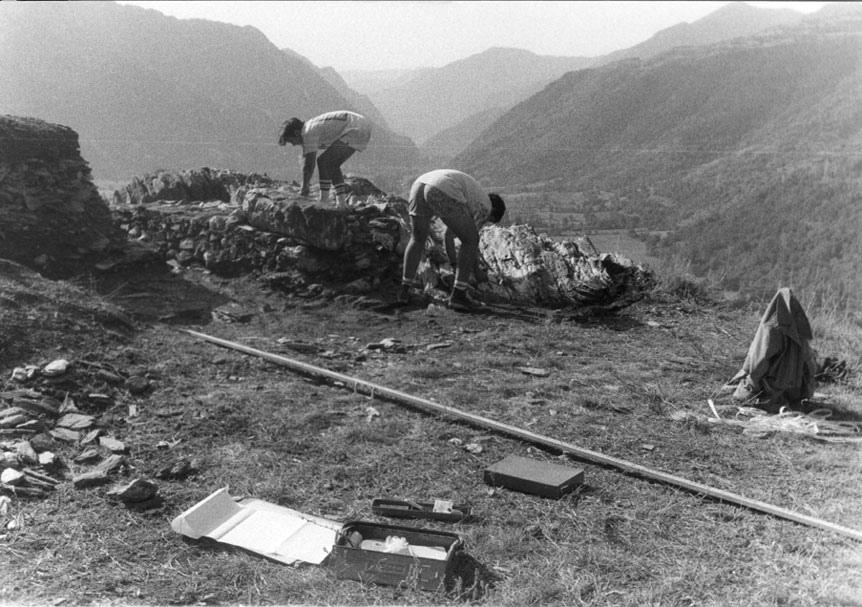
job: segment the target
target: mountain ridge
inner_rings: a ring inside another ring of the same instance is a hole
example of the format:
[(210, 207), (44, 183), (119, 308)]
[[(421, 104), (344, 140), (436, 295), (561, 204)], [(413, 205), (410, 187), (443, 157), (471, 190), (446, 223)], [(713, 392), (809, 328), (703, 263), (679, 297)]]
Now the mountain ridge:
[[(386, 84), (369, 85), (356, 70), (344, 75), (346, 82), (369, 97), (396, 129), (410, 135), (422, 148), (433, 136), (436, 147), (449, 144), (454, 150), (443, 158), (450, 160), (463, 150), (462, 137), (447, 137), (440, 134), (461, 123), (467, 131), (479, 131), (482, 127), (466, 124), (470, 116), (484, 117), (484, 112), (499, 107), (510, 108), (543, 88), (568, 71), (596, 67), (622, 59), (647, 58), (679, 46), (697, 45), (729, 39), (801, 20), (805, 15), (789, 9), (780, 10), (754, 7), (742, 2), (733, 2), (692, 23), (680, 23), (658, 32), (642, 43), (610, 54), (591, 57), (560, 57), (540, 55), (519, 49), (494, 47), (438, 68), (423, 68), (414, 74), (402, 71)], [(435, 91), (435, 95), (446, 99), (446, 112), (438, 112), (427, 99), (427, 91)], [(479, 94), (467, 92), (468, 86), (450, 86), (449, 81), (478, 83)], [(531, 53), (532, 65), (525, 67), (526, 55), (521, 53)], [(522, 79), (525, 70), (534, 76), (529, 79)], [(516, 51), (519, 56), (506, 51)]]

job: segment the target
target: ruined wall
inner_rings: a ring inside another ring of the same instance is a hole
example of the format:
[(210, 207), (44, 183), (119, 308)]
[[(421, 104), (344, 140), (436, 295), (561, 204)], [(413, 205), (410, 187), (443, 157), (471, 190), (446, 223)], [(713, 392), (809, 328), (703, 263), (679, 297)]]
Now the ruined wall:
[(183, 170), (175, 171), (161, 170), (148, 173), (141, 177), (134, 177), (130, 183), (113, 194), (113, 204), (117, 206), (147, 203), (166, 200), (178, 202), (207, 201), (221, 200), (225, 202), (236, 200), (238, 191), (243, 188), (247, 189), (257, 187), (274, 187), (279, 184), (265, 175), (239, 173), (235, 171), (205, 167), (200, 169)]
[[(298, 197), (298, 186), (272, 183), (267, 187), (231, 186), (230, 201), (160, 201), (126, 206), (115, 210), (117, 220), (132, 238), (139, 238), (166, 258), (183, 266), (200, 265), (225, 277), (255, 272), (275, 286), (293, 290), (316, 283), (329, 283), (345, 292), (364, 293), (387, 283), (393, 287), (400, 278), (403, 252), (409, 239), (409, 220), (406, 201), (383, 193), (362, 178), (350, 178), (351, 208), (341, 210)], [(644, 269), (614, 255), (600, 254), (586, 238), (557, 242), (535, 232), (529, 225), (484, 228), (481, 235), (481, 251), (488, 264), (491, 282), (480, 287), (485, 296), (503, 301), (559, 307), (618, 304), (631, 301), (649, 285), (650, 277)], [(448, 292), (453, 273), (442, 247), (442, 224), (435, 222), (418, 277), (429, 294)], [(162, 178), (163, 182), (176, 183), (179, 177)], [(177, 191), (176, 187), (162, 190), (163, 194)]]
[(373, 199), (365, 198), (361, 206), (345, 211), (319, 205), (307, 200), (299, 200), (290, 185), (279, 188), (236, 188), (229, 201), (190, 202), (165, 200), (113, 208), (115, 219), (131, 238), (138, 239), (159, 252), (165, 260), (174, 260), (182, 266), (200, 265), (217, 274), (227, 276), (257, 273), (285, 288), (296, 287), (318, 282), (353, 283), (356, 291), (368, 290), (399, 274), (401, 257), (406, 243), (402, 221), (384, 204), (375, 205)]
[(73, 273), (78, 265), (90, 258), (97, 258), (123, 246), (126, 238), (113, 222), (110, 211), (92, 182), (90, 168), (80, 154), (78, 136), (72, 129), (33, 118), (0, 116), (0, 257), (18, 262), (51, 277), (62, 277)]

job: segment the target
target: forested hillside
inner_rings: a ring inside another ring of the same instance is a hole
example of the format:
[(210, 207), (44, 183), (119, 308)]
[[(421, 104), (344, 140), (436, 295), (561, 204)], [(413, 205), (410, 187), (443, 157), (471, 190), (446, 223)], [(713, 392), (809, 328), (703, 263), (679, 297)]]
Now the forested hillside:
[[(107, 2), (5, 3), (0, 5), (0, 114), (28, 116), (69, 126), (80, 134), (82, 152), (97, 179), (125, 179), (161, 168), (179, 169), (209, 166), (288, 177), (299, 175), (297, 149), (277, 147), (277, 132), (282, 121), (293, 116), (307, 118), (329, 110), (356, 108), (305, 59), (281, 52), (259, 30), (203, 20), (180, 20), (154, 11)], [(381, 124), (374, 130), (374, 144), (347, 164), (385, 184), (387, 174), (403, 174), (420, 158), (414, 143)]]
[(666, 255), (678, 253), (692, 260), (696, 273), (712, 272), (743, 288), (769, 288), (788, 283), (845, 297), (862, 292), (857, 266), (860, 250), (858, 231), (862, 226), (861, 156), (862, 128), (862, 18), (846, 14), (831, 18), (810, 18), (793, 27), (702, 48), (680, 48), (647, 61), (632, 60), (570, 73), (501, 117), (467, 151), (454, 160), (455, 166), (513, 191), (570, 192), (572, 200), (599, 198), (618, 226), (672, 231), (666, 239), (653, 241), (655, 249)]

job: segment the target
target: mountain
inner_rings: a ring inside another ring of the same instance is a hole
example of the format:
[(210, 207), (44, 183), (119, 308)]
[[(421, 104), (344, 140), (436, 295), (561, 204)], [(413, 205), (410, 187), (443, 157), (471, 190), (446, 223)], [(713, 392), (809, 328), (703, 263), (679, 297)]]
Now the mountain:
[[(96, 179), (120, 180), (161, 168), (195, 168), (207, 166), (262, 173), (291, 179), (299, 176), (298, 149), (277, 146), (277, 132), (282, 121), (293, 116), (308, 118), (328, 110), (360, 108), (336, 89), (308, 61), (280, 51), (258, 29), (196, 19), (180, 20), (152, 10), (106, 2), (41, 3), (5, 2), (0, 7), (0, 114), (29, 116), (69, 126), (80, 135), (82, 155), (90, 164)], [(351, 159), (346, 167), (386, 183), (386, 176), (409, 172), (421, 156), (412, 141), (389, 130), (384, 123), (377, 125), (370, 148)]]
[(373, 104), (368, 97), (359, 93), (348, 85), (340, 74), (332, 67), (319, 68), (304, 56), (289, 48), (285, 48), (281, 50), (293, 60), (301, 62), (311, 69), (315, 71), (327, 82), (354, 108), (377, 124), (389, 128), (384, 117)]
[(781, 281), (796, 280), (848, 296), (862, 293), (857, 267), (862, 251), (862, 198), (858, 186), (858, 150), (862, 144), (862, 15), (845, 11), (831, 19), (831, 11), (805, 18), (797, 25), (709, 46), (679, 48), (648, 60), (629, 60), (569, 73), (509, 111), (488, 128), (452, 165), (497, 186), (573, 193), (570, 212), (601, 212), (609, 227), (639, 227), (670, 230), (669, 237), (653, 244), (666, 255), (678, 254), (692, 262), (695, 272), (733, 278), (729, 282), (748, 288), (772, 289)]
[(742, 2), (731, 2), (714, 12), (692, 23), (680, 23), (660, 31), (647, 40), (632, 47), (611, 53), (597, 59), (596, 65), (602, 65), (623, 59), (632, 58), (646, 59), (680, 46), (701, 46), (752, 35), (774, 27), (785, 26), (799, 23), (806, 15), (790, 9), (757, 8)]
[[(692, 45), (703, 45), (748, 35), (774, 27), (798, 22), (804, 16), (797, 11), (756, 8), (741, 2), (733, 2), (694, 23), (682, 23), (663, 30), (644, 42), (624, 50), (594, 58), (540, 56), (521, 50), (496, 48), (441, 67), (416, 70), (351, 71), (343, 74), (348, 86), (368, 96), (397, 131), (406, 133), (424, 148), (429, 145), (439, 152), (434, 157), (452, 158), (466, 147), (468, 134), (477, 134), (488, 125), (487, 115), (513, 107), (568, 71), (603, 65), (626, 58), (648, 58), (676, 47)], [(461, 136), (454, 133), (455, 128), (463, 130)], [(440, 146), (451, 146), (446, 150)]]
[(379, 93), (389, 88), (404, 86), (415, 78), (434, 72), (437, 68), (424, 68), (391, 69), (375, 70), (345, 70), (340, 73), (347, 84), (353, 89), (370, 97), (374, 97)]
[(435, 134), (421, 145), (420, 149), (434, 166), (448, 166), (457, 154), (468, 147), (480, 134), (506, 112), (509, 108), (493, 107), (474, 114), (457, 124)]
[(566, 72), (590, 65), (590, 60), (583, 58), (542, 56), (523, 50), (508, 48), (494, 48), (444, 66), (410, 75), (405, 82), (374, 91), (360, 89), (354, 80), (346, 79), (350, 86), (368, 95), (396, 131), (404, 133), (420, 144), (435, 134), (460, 122), (470, 116), (495, 107), (509, 107), (540, 89)]

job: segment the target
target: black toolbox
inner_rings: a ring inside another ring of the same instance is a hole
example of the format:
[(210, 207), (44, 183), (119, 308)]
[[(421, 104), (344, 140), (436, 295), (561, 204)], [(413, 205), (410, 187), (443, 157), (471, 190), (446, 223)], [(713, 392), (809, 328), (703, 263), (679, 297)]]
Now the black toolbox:
[[(440, 531), (360, 521), (352, 521), (345, 524), (338, 533), (327, 563), (339, 579), (350, 579), (362, 582), (389, 585), (414, 584), (422, 590), (434, 591), (444, 588), (453, 566), (453, 558), (457, 552), (463, 549), (463, 541), (459, 535)], [(385, 552), (388, 538), (391, 544), (407, 545), (397, 552)]]
[(484, 469), (484, 482), (489, 485), (503, 487), (550, 498), (559, 498), (572, 491), (584, 481), (584, 470), (512, 455)]

